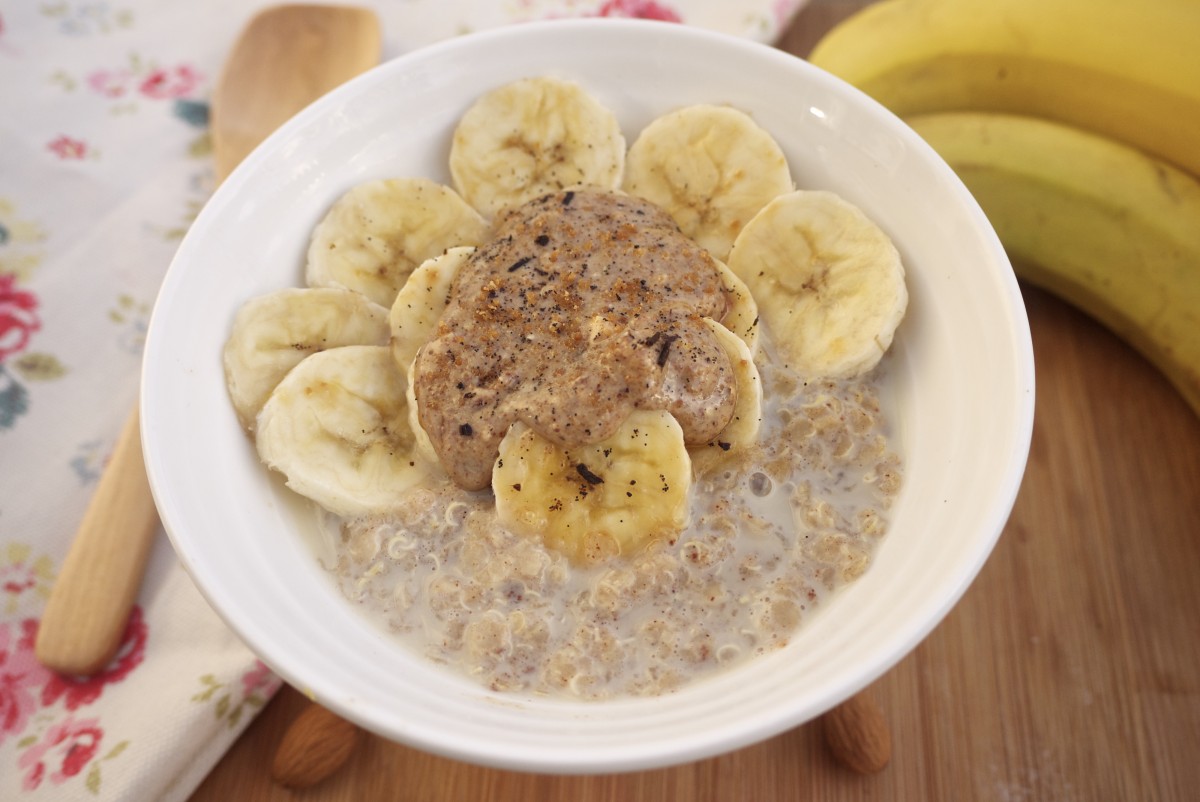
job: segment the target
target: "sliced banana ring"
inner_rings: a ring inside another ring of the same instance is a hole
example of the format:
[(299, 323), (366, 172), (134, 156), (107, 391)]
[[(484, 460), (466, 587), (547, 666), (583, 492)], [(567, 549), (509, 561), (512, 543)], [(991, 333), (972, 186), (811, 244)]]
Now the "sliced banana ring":
[(256, 444), (260, 458), (267, 466), (284, 474), (287, 486), (335, 514), (346, 517), (385, 512), (394, 509), (408, 490), (424, 480), (427, 468), (415, 453), (413, 435), (409, 428), (404, 376), (396, 367), (388, 346), (348, 346), (320, 352), (304, 359), (278, 384), (258, 416)]
[(390, 307), (402, 285), (416, 266), (454, 246), (479, 245), (487, 238), (489, 228), (485, 220), (451, 189), (425, 178), (401, 178), (369, 181), (354, 187), (338, 199), (313, 231), (307, 257), (306, 280), (310, 286), (340, 286), (361, 292), (377, 304)]
[(439, 474), (445, 473), (439, 456), (428, 434), (420, 423), (419, 408), (415, 393), (415, 362), (413, 358), (405, 372), (406, 380), (406, 398), (409, 427), (414, 437), (414, 448), (431, 469)]
[(694, 474), (702, 477), (719, 465), (739, 456), (755, 445), (762, 420), (762, 382), (751, 350), (741, 338), (721, 324), (706, 317), (704, 321), (709, 326), (728, 355), (734, 372), (737, 391), (737, 398), (732, 419), (713, 441), (706, 444), (689, 448)]
[(482, 95), (464, 114), (453, 134), (449, 165), (455, 188), (475, 208), (490, 218), (506, 207), (513, 206), (551, 192), (585, 185), (613, 191), (619, 187), (624, 170), (625, 140), (615, 116), (577, 83), (546, 77), (517, 80)]
[(223, 362), (227, 388), (239, 420), (246, 429), (252, 431), (259, 411), (276, 385), (305, 357), (328, 348), (350, 345), (385, 345), (388, 340), (387, 310), (359, 293), (340, 288), (301, 289), (288, 288), (250, 299), (238, 311), (223, 352)]
[(719, 269), (720, 277), (730, 304), (725, 314), (719, 322), (736, 335), (746, 344), (752, 357), (757, 354), (758, 344), (759, 320), (758, 306), (749, 288), (743, 280), (739, 277), (722, 261), (714, 259)]
[(391, 344), (396, 363), (401, 369), (407, 371), (422, 346), (434, 338), (438, 323), (447, 305), (452, 285), (462, 265), (469, 259), (475, 248), (467, 246), (452, 248), (441, 255), (425, 261), (413, 271), (399, 292), (390, 310)]
[(594, 564), (620, 554), (628, 554), (653, 537), (673, 535), (687, 524), (691, 466), (681, 427), (668, 412), (634, 411), (613, 436), (595, 444), (564, 450), (521, 422), (513, 425), (501, 443), (492, 478), (498, 521), (519, 534), (542, 537), (548, 546), (559, 550), (579, 564)]
[(857, 207), (829, 191), (798, 191), (776, 198), (748, 223), (735, 243), (729, 258), (730, 269), (744, 280), (758, 302), (760, 314), (785, 361), (803, 376), (813, 378), (849, 378), (871, 370), (890, 346), (895, 331), (905, 313), (908, 299), (904, 269), (898, 251), (888, 236)]
[(684, 232), (720, 260), (727, 258), (731, 245), (745, 224), (772, 199), (794, 188), (785, 156), (775, 139), (744, 112), (728, 107), (702, 104), (685, 107), (656, 118), (640, 133), (629, 150), (623, 187), (629, 193), (649, 200), (669, 212)]
[(461, 267), (475, 251), (475, 247), (457, 247), (423, 263), (411, 274), (392, 305), (389, 317), (391, 328), (391, 347), (395, 364), (403, 369), (406, 377), (406, 395), (409, 425), (415, 439), (415, 449), (431, 467), (436, 465), (440, 473), (440, 461), (428, 435), (420, 423), (414, 381), (416, 356), (421, 347), (434, 338), (438, 323), (447, 305), (452, 285)]

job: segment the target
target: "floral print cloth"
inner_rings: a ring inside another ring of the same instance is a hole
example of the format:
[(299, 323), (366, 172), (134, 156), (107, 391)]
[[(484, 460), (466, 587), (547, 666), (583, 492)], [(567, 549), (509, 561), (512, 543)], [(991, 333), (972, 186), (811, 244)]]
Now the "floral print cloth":
[[(147, 320), (161, 278), (190, 222), (214, 189), (207, 125), (208, 99), (228, 48), (261, 2), (166, 0), (52, 0), (0, 6), (0, 799), (145, 800), (186, 798), (280, 683), (219, 621), (181, 569), (164, 535), (159, 536), (119, 653), (110, 665), (92, 677), (58, 676), (38, 664), (32, 648), (47, 595), (119, 430), (134, 403)], [(709, 28), (772, 42), (805, 0), (455, 0), (373, 2), (383, 27), (385, 59), (424, 44), (474, 30), (538, 19), (585, 16), (643, 17)]]

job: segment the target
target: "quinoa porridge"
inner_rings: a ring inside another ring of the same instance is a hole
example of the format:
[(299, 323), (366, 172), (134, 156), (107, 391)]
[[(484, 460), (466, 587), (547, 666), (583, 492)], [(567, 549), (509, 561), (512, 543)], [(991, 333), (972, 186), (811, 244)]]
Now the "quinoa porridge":
[(775, 357), (766, 331), (757, 362), (764, 382), (763, 426), (757, 445), (692, 487), (691, 526), (674, 538), (654, 540), (630, 558), (582, 568), (538, 540), (513, 534), (496, 523), (491, 493), (466, 491), (448, 481), (413, 493), (396, 516), (336, 521), (336, 576), (346, 596), (434, 661), (454, 666), (493, 690), (593, 698), (664, 693), (704, 675), (785, 645), (794, 632), (833, 592), (865, 571), (886, 527), (886, 513), (900, 487), (901, 461), (888, 442), (888, 425), (879, 403), (880, 370), (863, 380), (804, 384)]

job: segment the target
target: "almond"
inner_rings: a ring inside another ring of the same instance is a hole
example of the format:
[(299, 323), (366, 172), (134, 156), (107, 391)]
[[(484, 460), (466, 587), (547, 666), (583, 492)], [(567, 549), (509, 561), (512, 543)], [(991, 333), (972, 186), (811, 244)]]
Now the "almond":
[(284, 735), (275, 754), (272, 767), (272, 777), (278, 783), (287, 788), (306, 788), (323, 780), (340, 768), (352, 754), (360, 736), (360, 728), (315, 703), (308, 706), (295, 720)]
[(824, 715), (822, 721), (825, 740), (836, 759), (845, 766), (853, 771), (863, 774), (875, 773), (885, 768), (890, 761), (892, 748), (890, 730), (881, 708), (870, 696), (863, 692), (852, 697)]

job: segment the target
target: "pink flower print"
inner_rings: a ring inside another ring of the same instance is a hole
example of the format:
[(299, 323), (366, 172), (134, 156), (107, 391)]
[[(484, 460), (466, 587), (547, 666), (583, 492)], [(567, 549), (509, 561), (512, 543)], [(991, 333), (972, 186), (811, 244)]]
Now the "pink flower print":
[(76, 677), (53, 674), (42, 691), (42, 704), (47, 707), (53, 704), (60, 698), (65, 698), (66, 710), (73, 711), (83, 705), (90, 704), (100, 697), (105, 686), (120, 682), (144, 660), (148, 631), (140, 606), (135, 605), (116, 656), (104, 670), (88, 677)]
[(0, 614), (13, 613), (17, 610), (26, 594), (47, 595), (53, 575), (53, 562), (46, 556), (31, 559), (31, 549), (23, 544), (9, 543), (7, 549), (0, 550)]
[(184, 97), (193, 92), (199, 84), (201, 79), (200, 73), (187, 64), (165, 69), (155, 69), (140, 83), (139, 90), (148, 97), (156, 99), (170, 99)]
[(801, 4), (801, 0), (775, 0), (772, 10), (776, 25), (781, 28), (785, 25), (789, 23), (792, 17), (799, 9)]
[(28, 573), (19, 574), (13, 569), (6, 567), (0, 567), (0, 591), (11, 596), (19, 596), (25, 592), (34, 588), (37, 584), (35, 577)]
[(84, 141), (75, 139), (65, 135), (61, 135), (48, 144), (47, 148), (63, 160), (80, 160), (86, 157), (88, 153), (88, 146)]
[(0, 746), (11, 735), (18, 734), (23, 731), (30, 717), (38, 707), (35, 692), (49, 680), (51, 673), (37, 661), (34, 652), (34, 641), (37, 625), (36, 620), (28, 619), (21, 623), (21, 635), (14, 640), (14, 632), (8, 622), (0, 622)]
[(78, 774), (92, 761), (99, 749), (103, 736), (98, 719), (94, 718), (77, 720), (69, 715), (66, 719), (51, 726), (40, 740), (24, 752), (18, 759), (18, 767), (26, 771), (23, 783), (24, 790), (30, 791), (38, 788), (47, 775), (52, 782), (59, 785)]
[(249, 698), (260, 690), (267, 696), (272, 695), (279, 681), (265, 664), (260, 661), (256, 660), (254, 666), (244, 674), (241, 679), (243, 692), (243, 697)]
[(113, 98), (124, 96), (128, 91), (133, 77), (131, 73), (125, 70), (112, 70), (103, 69), (90, 73), (87, 78), (87, 83), (90, 88), (103, 96)]
[(683, 22), (680, 14), (665, 4), (649, 0), (607, 0), (597, 12), (597, 16), (604, 17), (627, 17), (677, 22)]
[(38, 301), (35, 295), (30, 292), (17, 289), (15, 276), (10, 274), (0, 274), (0, 363), (4, 362), (6, 358), (22, 351), (27, 345), (32, 334), (40, 328), (40, 322), (36, 313)]

